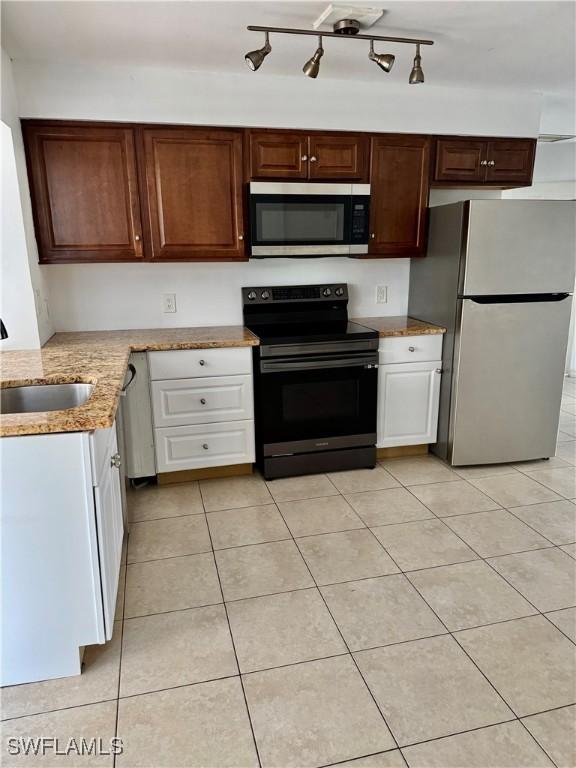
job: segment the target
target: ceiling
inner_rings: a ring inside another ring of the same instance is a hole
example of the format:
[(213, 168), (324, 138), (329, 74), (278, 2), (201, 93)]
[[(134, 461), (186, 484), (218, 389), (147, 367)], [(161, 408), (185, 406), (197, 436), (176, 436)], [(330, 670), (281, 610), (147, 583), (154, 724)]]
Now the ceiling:
[[(65, 62), (85, 62), (140, 66), (168, 66), (196, 70), (243, 73), (256, 78), (260, 73), (301, 76), (301, 66), (317, 46), (315, 39), (273, 35), (271, 39), (273, 50), (258, 73), (250, 73), (243, 61), (244, 52), (263, 44), (263, 35), (246, 31), (247, 24), (312, 28), (312, 24), (329, 3), (304, 0), (293, 2), (240, 2), (157, 0), (54, 1), (2, 0), (2, 43), (12, 58)], [(371, 29), (374, 34), (431, 37), (437, 44), (421, 49), (427, 82), (436, 85), (494, 89), (511, 88), (572, 96), (575, 88), (575, 4), (571, 2), (510, 0), (506, 2), (449, 0), (395, 0), (383, 3), (364, 1), (357, 5), (384, 7), (384, 15)], [(396, 53), (395, 69), (387, 75), (367, 60), (368, 42), (326, 39), (320, 77), (396, 83), (406, 83), (414, 50), (405, 45), (376, 45), (376, 51)]]

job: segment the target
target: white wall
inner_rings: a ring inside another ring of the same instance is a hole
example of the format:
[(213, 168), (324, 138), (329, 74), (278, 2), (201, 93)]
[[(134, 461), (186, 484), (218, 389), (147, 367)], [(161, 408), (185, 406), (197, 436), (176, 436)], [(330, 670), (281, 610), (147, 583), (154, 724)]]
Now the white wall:
[[(15, 73), (21, 117), (116, 120), (194, 124), (249, 125), (303, 128), (524, 136), (537, 135), (540, 117), (540, 98), (532, 94), (426, 87), (384, 87), (376, 93), (373, 84), (323, 79), (314, 81), (301, 77), (271, 77), (263, 73), (215, 74), (162, 68), (129, 68), (89, 65), (76, 67), (38, 62), (16, 62)], [(41, 267), (49, 287), (51, 312), (56, 330), (146, 327), (236, 323), (241, 321), (240, 287), (250, 285), (348, 281), (351, 287), (350, 313), (357, 316), (406, 313), (408, 292), (409, 260), (356, 261), (348, 259), (254, 261), (246, 264), (189, 264), (57, 265)], [(161, 293), (177, 293), (177, 314), (161, 313)], [(375, 284), (388, 285), (388, 304), (375, 304)]]
[[(2, 153), (3, 167), (3, 220), (10, 231), (2, 240), (3, 253), (2, 258), (3, 276), (6, 268), (13, 282), (3, 286), (3, 303), (10, 302), (10, 312), (17, 311), (19, 320), (8, 327), (9, 339), (3, 343), (2, 349), (35, 346), (41, 345), (54, 333), (48, 309), (47, 294), (44, 277), (38, 264), (38, 253), (35, 238), (22, 135), (19, 120), (20, 112), (13, 80), (13, 68), (10, 59), (2, 48), (1, 55), (1, 118), (11, 131), (10, 139), (3, 137)], [(30, 327), (36, 326), (35, 341), (30, 332)], [(25, 264), (13, 264), (13, 260), (25, 260)], [(4, 179), (4, 164), (8, 175)], [(20, 304), (16, 309), (15, 296)]]

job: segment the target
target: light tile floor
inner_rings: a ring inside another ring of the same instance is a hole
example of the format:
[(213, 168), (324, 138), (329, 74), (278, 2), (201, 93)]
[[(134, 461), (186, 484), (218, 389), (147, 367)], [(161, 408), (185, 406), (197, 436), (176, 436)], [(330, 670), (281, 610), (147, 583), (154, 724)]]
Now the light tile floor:
[(361, 768), (531, 768), (576, 766), (576, 428), (576, 381), (566, 381), (558, 454), (554, 460), (493, 467), (450, 468), (432, 456), (382, 461), (377, 469), (264, 482), (258, 475), (140, 490), (130, 493), (131, 536), (122, 568), (114, 638), (107, 646), (87, 648), (83, 676), (7, 688), (2, 691), (2, 765), (114, 765), (113, 757), (66, 758), (10, 757), (5, 750), (9, 736), (122, 737), (125, 752), (114, 760), (117, 768), (177, 766), (278, 768), (337, 765)]

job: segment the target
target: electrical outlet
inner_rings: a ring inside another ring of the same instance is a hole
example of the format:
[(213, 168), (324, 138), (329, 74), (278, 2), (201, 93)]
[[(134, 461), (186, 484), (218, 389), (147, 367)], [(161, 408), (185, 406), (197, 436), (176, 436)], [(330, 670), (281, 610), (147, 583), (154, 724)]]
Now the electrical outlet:
[(384, 285), (376, 285), (376, 303), (383, 304), (387, 303), (388, 299), (388, 286)]
[(162, 300), (163, 304), (163, 313), (176, 313), (176, 294), (172, 293), (163, 294)]

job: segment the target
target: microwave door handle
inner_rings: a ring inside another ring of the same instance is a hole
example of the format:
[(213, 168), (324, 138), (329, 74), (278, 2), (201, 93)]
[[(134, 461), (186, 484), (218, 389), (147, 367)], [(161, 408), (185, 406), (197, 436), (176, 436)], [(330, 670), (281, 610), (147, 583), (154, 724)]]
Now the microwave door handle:
[(329, 360), (272, 361), (268, 360), (262, 360), (260, 364), (260, 371), (263, 373), (271, 373), (291, 371), (296, 371), (347, 368), (354, 368), (377, 369), (378, 365), (373, 356), (367, 356), (354, 359), (339, 358), (333, 358)]

